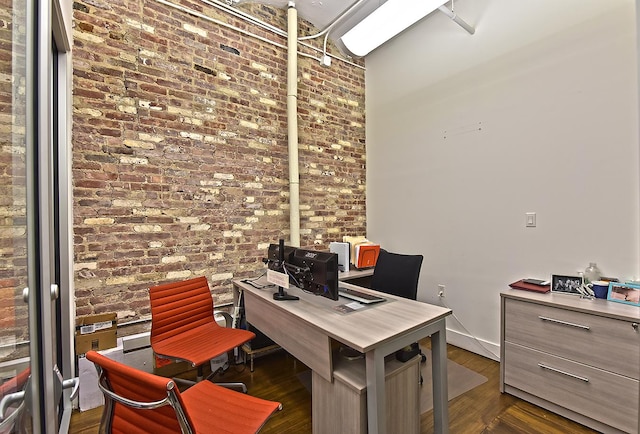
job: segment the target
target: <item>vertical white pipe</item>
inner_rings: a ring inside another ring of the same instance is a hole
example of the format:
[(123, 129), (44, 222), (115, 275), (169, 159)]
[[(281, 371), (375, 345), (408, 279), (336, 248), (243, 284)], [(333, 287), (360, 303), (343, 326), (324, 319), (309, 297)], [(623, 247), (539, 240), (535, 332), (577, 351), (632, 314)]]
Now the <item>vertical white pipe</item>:
[(288, 130), (289, 174), (290, 204), (290, 244), (295, 247), (300, 247), (300, 226), (299, 205), (300, 201), (299, 192), (298, 145), (297, 99), (298, 88), (297, 87), (297, 23), (298, 19), (294, 1), (289, 1), (288, 8), (288, 60), (287, 83), (287, 108)]

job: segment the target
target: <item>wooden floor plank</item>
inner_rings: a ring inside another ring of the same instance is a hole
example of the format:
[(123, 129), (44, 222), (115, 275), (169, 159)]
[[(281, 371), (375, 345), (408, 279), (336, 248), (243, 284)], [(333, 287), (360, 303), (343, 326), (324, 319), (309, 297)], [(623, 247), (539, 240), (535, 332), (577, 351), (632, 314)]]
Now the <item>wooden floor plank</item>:
[[(479, 373), (489, 379), (485, 383), (449, 401), (450, 433), (520, 434), (524, 433), (593, 434), (592, 430), (507, 394), (501, 394), (499, 390), (500, 363), (448, 344), (448, 359)], [(263, 429), (261, 434), (298, 434), (311, 433), (311, 393), (298, 378), (299, 374), (309, 369), (284, 351), (278, 351), (256, 359), (254, 373), (250, 372), (248, 365), (233, 366), (221, 376), (216, 376), (216, 381), (242, 381), (247, 385), (250, 394), (283, 403), (283, 410), (272, 417)], [(101, 412), (101, 408), (80, 413), (75, 411), (72, 416), (70, 433), (75, 434), (93, 434), (98, 432)], [(433, 434), (433, 413), (430, 411), (421, 416), (421, 434)], [(429, 343), (428, 339), (420, 343), (428, 355)]]

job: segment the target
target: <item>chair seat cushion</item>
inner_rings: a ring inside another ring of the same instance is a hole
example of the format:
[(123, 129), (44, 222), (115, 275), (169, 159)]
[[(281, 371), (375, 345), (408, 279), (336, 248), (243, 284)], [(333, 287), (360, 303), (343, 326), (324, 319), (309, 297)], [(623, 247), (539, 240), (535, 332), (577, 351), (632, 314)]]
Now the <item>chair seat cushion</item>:
[(189, 362), (194, 366), (199, 366), (220, 355), (224, 354), (254, 338), (255, 334), (246, 330), (230, 328), (224, 328), (214, 323), (208, 323), (160, 341), (155, 341), (152, 346), (155, 353), (161, 356), (172, 358), (185, 360)]
[(281, 403), (269, 401), (222, 387), (207, 381), (201, 381), (180, 394), (197, 433), (235, 434), (248, 433), (256, 433), (268, 418), (281, 407)]

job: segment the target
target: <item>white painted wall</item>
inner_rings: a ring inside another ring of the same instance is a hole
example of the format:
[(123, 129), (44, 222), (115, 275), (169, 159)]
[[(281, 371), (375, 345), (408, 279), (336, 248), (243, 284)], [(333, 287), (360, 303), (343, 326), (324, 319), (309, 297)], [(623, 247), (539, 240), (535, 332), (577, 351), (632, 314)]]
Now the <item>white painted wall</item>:
[[(391, 251), (424, 254), (418, 299), (439, 304), (437, 284), (446, 284), (446, 303), (457, 317), (448, 321), (448, 342), (497, 359), (499, 339), (499, 293), (521, 277), (547, 278), (552, 274), (573, 274), (595, 261), (606, 276), (640, 279), (640, 163), (636, 12), (635, 0), (536, 0), (456, 0), (456, 13), (478, 30), (473, 37), (438, 11), (366, 57), (367, 161), (367, 236)], [(525, 228), (525, 212), (537, 212), (537, 228)], [(494, 355), (468, 338), (470, 334), (480, 340)]]

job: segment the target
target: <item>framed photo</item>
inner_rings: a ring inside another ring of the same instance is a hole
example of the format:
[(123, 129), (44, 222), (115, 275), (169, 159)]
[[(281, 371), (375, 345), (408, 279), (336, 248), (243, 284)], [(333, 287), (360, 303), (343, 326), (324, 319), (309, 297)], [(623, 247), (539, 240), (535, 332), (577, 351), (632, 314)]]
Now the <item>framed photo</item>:
[(582, 295), (581, 289), (583, 282), (583, 276), (561, 275), (552, 275), (551, 286), (551, 291), (553, 292), (571, 294)]
[(607, 300), (629, 304), (636, 306), (640, 306), (640, 284), (636, 284), (615, 282), (610, 282), (607, 296)]

